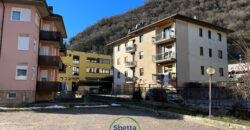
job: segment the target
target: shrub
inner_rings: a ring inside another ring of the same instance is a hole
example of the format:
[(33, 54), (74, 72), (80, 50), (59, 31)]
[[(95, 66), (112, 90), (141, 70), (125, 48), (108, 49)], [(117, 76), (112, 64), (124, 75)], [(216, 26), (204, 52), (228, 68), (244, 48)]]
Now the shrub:
[(138, 91), (137, 89), (134, 93), (133, 91), (133, 99), (138, 100), (142, 100), (142, 96), (140, 88)]

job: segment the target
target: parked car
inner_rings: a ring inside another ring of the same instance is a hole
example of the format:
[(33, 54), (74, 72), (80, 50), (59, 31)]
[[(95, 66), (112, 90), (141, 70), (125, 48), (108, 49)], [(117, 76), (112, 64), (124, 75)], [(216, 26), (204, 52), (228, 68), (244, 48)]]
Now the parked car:
[(183, 102), (183, 100), (182, 96), (176, 93), (169, 93), (168, 95), (167, 93), (167, 98), (168, 102), (181, 103)]
[(167, 94), (165, 89), (159, 88), (153, 88), (149, 89), (146, 93), (146, 100), (154, 101), (165, 102), (167, 101)]

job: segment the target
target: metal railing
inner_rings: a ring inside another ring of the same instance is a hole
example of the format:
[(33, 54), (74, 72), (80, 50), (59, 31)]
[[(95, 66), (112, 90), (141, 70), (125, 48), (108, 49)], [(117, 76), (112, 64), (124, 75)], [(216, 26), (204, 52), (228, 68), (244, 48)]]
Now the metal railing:
[(156, 42), (166, 39), (170, 39), (175, 37), (174, 36), (172, 33), (168, 34), (164, 33), (159, 33), (158, 35), (157, 33), (155, 37), (152, 37), (152, 41), (153, 43)]
[(131, 45), (126, 47), (126, 52), (131, 52), (136, 51), (137, 47), (136, 44)]
[(163, 61), (167, 61), (170, 60), (168, 61), (176, 59), (176, 56), (174, 52), (170, 51), (171, 52), (166, 52), (162, 54), (153, 55), (153, 62)]
[(63, 47), (63, 38), (60, 32), (48, 31), (46, 31), (40, 30), (40, 37), (39, 35), (40, 39), (40, 40), (47, 41), (58, 42), (60, 47)]
[(138, 64), (137, 63), (136, 61), (129, 61), (131, 62), (126, 62), (125, 65), (127, 67), (134, 67)]
[(126, 77), (125, 80), (125, 82), (132, 82), (132, 83), (136, 81), (134, 77)]
[[(164, 76), (166, 75), (162, 74), (158, 73), (159, 74), (153, 74), (152, 77), (153, 81), (156, 82), (164, 82)], [(168, 78), (168, 81), (176, 81), (176, 73), (172, 72), (170, 72), (168, 76), (169, 80)]]

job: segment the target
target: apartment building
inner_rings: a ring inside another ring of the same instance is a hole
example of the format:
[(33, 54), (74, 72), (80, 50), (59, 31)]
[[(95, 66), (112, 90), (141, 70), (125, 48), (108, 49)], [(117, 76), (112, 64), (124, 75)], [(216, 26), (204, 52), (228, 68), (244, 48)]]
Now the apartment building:
[(206, 73), (206, 69), (211, 66), (215, 68), (216, 72), (213, 78), (213, 82), (222, 81), (227, 81), (228, 79), (227, 75), (228, 71), (227, 42), (227, 34), (233, 31), (205, 22), (178, 14), (175, 14), (171, 16), (146, 26), (141, 28), (137, 28), (129, 33), (126, 37), (120, 39), (109, 44), (108, 45), (113, 47), (114, 71), (114, 88), (123, 90), (126, 89), (132, 89), (134, 86), (139, 87), (161, 87), (170, 88), (183, 87), (184, 84), (190, 82), (207, 82), (209, 77)]
[[(94, 84), (100, 81), (100, 79), (108, 77), (112, 75), (111, 66), (111, 57), (112, 56), (99, 54), (82, 52), (79, 51), (67, 50), (67, 54), (65, 57), (61, 57), (62, 59), (63, 65), (65, 69), (59, 72), (58, 81), (62, 82), (63, 83), (67, 83), (70, 92), (71, 91), (81, 91), (88, 90), (91, 88), (98, 88), (98, 86)], [(85, 82), (93, 82), (95, 83), (90, 86), (83, 83)]]
[(0, 34), (1, 37), (0, 42), (0, 104), (12, 104), (31, 103), (36, 101), (53, 100), (53, 92), (58, 90), (60, 83), (56, 80), (61, 62), (60, 57), (60, 52), (59, 48), (63, 47), (63, 38), (67, 37), (62, 16), (53, 13), (53, 8), (48, 6), (45, 0), (2, 0), (0, 4), (0, 25), (1, 29)]

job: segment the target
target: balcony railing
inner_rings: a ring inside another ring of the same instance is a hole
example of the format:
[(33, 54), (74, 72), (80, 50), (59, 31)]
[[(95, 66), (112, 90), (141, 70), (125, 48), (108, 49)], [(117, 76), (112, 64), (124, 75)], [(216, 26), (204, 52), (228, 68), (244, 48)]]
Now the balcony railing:
[(166, 81), (170, 82), (173, 81), (171, 82), (176, 81), (176, 73), (172, 72), (171, 71), (168, 75), (166, 74), (159, 74), (161, 73), (157, 74), (153, 74), (152, 77), (153, 81), (156, 82), (168, 82)]
[(132, 62), (127, 62), (125, 63), (125, 67), (132, 68), (132, 67), (136, 67), (137, 63), (136, 61), (130, 61)]
[(64, 45), (59, 49), (60, 51), (60, 56), (66, 56), (67, 54), (67, 50), (65, 45)]
[(173, 33), (169, 34), (164, 33), (160, 33), (158, 34), (154, 37), (152, 37), (152, 40), (153, 44), (160, 44), (164, 42), (167, 42), (174, 41), (174, 37)]
[(135, 78), (130, 77), (126, 77), (125, 80), (126, 83), (135, 83), (136, 82)]
[(63, 45), (63, 38), (60, 32), (49, 31), (45, 31), (41, 30), (40, 33), (40, 39), (41, 41), (45, 41), (55, 43), (57, 44), (54, 44), (58, 46), (56, 47), (62, 47)]
[(53, 67), (58, 68), (62, 67), (62, 62), (60, 56), (39, 56), (38, 65), (44, 67)]
[(60, 82), (52, 81), (37, 81), (37, 86), (36, 91), (39, 92), (55, 92), (59, 91), (60, 87)]
[(166, 52), (162, 54), (153, 55), (153, 59), (152, 57), (153, 61), (153, 62), (158, 63), (168, 61), (174, 61), (176, 58), (175, 53), (171, 51), (170, 52)]
[(135, 52), (137, 48), (136, 44), (131, 45), (126, 47), (126, 52), (128, 53)]
[(67, 65), (63, 64), (59, 67), (59, 73), (66, 73), (66, 66)]

